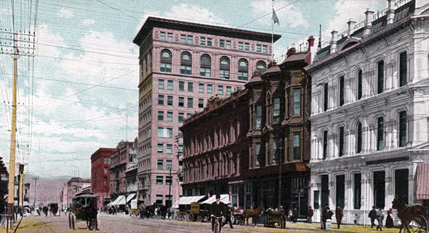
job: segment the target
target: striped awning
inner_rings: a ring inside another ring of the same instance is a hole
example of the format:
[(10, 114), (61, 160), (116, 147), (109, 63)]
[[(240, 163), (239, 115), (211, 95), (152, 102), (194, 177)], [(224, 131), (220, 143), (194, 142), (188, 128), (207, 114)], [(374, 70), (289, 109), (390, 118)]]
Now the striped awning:
[(416, 176), (417, 180), (417, 186), (416, 199), (421, 200), (425, 200), (429, 199), (429, 163), (422, 163), (417, 165), (417, 172)]

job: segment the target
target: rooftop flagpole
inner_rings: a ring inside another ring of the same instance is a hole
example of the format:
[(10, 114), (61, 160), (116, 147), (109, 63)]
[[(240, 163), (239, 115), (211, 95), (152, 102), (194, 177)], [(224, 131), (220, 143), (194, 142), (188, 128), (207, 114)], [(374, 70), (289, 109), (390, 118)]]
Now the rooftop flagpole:
[(274, 47), (273, 45), (274, 41), (273, 36), (274, 38), (274, 25), (276, 22), (279, 26), (280, 23), (278, 18), (275, 12), (274, 7), (274, 0), (272, 0), (272, 38), (271, 43), (272, 41), (271, 52), (272, 59), (274, 62)]
[(272, 61), (274, 61), (274, 52), (273, 54), (274, 48), (273, 43), (273, 39), (274, 31), (273, 33), (274, 21), (275, 20), (274, 17), (275, 12), (274, 9), (274, 0), (272, 0), (272, 13), (273, 11), (272, 20), (272, 31), (271, 46), (271, 53)]

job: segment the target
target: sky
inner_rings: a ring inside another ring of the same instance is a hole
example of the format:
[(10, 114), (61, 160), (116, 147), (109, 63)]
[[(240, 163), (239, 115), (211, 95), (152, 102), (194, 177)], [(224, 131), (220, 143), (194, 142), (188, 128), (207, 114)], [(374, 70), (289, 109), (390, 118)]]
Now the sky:
[[(278, 34), (282, 36), (274, 45), (274, 57), (279, 63), (290, 46), (299, 46), (311, 36), (318, 38), (321, 26), (322, 41), (329, 39), (332, 29), (341, 32), (346, 31), (349, 18), (360, 23), (364, 18), (364, 12), (368, 9), (380, 11), (387, 7), (387, 0), (179, 0), (70, 0), (66, 1), (46, 0), (0, 1), (0, 154), (4, 162), (9, 162), (10, 152), (14, 63), (11, 32), (16, 32), (20, 57), (16, 57), (17, 65), (17, 137), (16, 162), (25, 163), (25, 172), (43, 177), (72, 176), (90, 178), (91, 163), (90, 156), (100, 148), (115, 148), (120, 140), (133, 141), (138, 135), (138, 47), (132, 41), (148, 16), (152, 16), (261, 32)], [(273, 25), (272, 15), (273, 6), (280, 23)]]

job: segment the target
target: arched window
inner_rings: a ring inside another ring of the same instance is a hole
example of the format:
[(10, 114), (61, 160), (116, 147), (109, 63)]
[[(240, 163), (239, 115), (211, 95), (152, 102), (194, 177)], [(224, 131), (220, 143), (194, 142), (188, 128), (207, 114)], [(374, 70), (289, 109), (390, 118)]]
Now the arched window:
[(211, 60), (210, 56), (205, 54), (201, 56), (200, 74), (200, 76), (207, 77), (211, 77)]
[(221, 79), (229, 79), (230, 77), (230, 62), (228, 58), (226, 57), (222, 57), (220, 60), (220, 75), (219, 75)]
[(245, 59), (241, 59), (239, 60), (238, 75), (238, 80), (243, 80), (247, 81), (248, 79), (248, 63)]
[(257, 70), (261, 71), (261, 74), (264, 70), (265, 72), (266, 67), (266, 63), (263, 61), (258, 61), (257, 64)]
[(192, 59), (190, 54), (186, 52), (183, 52), (181, 56), (181, 66), (180, 73), (183, 74), (191, 75), (192, 73)]
[(161, 53), (161, 60), (160, 71), (163, 72), (171, 72), (172, 64), (172, 56), (170, 51), (168, 50), (163, 50)]

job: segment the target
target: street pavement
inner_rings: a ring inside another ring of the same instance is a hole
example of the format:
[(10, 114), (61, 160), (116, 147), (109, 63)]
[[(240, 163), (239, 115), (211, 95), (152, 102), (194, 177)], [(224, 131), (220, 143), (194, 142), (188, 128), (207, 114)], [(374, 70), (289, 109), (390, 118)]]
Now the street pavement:
[[(212, 232), (210, 223), (202, 222), (196, 222), (156, 219), (141, 219), (122, 214), (110, 215), (103, 213), (98, 214), (99, 231), (89, 231), (86, 227), (86, 223), (81, 221), (76, 223), (76, 230), (69, 229), (68, 217), (63, 214), (60, 216), (47, 216), (49, 217), (28, 215), (23, 217), (23, 219), (16, 230), (16, 232), (36, 233), (43, 232), (55, 233), (72, 232), (86, 232), (109, 233), (132, 233), (136, 232), (165, 233), (207, 233)], [(297, 223), (287, 222), (286, 229), (264, 227), (262, 223), (255, 226), (253, 224), (241, 226), (235, 224), (233, 229), (226, 225), (222, 228), (222, 232), (287, 232), (334, 232), (338, 233), (343, 232), (376, 232), (376, 228), (352, 225), (343, 225), (340, 230), (333, 224), (333, 229), (329, 231), (321, 230), (319, 223)], [(15, 229), (20, 219), (18, 219), (11, 229), (6, 230), (5, 227), (1, 227), (0, 232), (14, 232)], [(394, 228), (388, 229), (384, 228), (382, 232), (398, 232), (399, 228)]]

